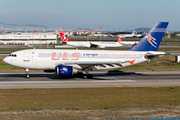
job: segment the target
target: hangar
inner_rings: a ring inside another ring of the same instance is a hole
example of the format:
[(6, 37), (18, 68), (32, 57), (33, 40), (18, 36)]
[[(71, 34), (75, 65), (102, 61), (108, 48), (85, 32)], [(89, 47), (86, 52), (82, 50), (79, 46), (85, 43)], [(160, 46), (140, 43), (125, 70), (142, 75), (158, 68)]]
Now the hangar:
[(10, 34), (0, 35), (0, 44), (56, 44), (57, 42), (57, 36), (56, 34), (44, 33), (36, 34), (30, 33), (26, 33), (24, 34)]

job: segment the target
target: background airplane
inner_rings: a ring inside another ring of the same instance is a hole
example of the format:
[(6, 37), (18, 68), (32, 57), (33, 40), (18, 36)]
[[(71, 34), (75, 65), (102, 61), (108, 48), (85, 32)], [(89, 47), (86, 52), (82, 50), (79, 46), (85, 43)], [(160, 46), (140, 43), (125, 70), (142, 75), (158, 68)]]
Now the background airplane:
[(14, 66), (26, 69), (26, 77), (30, 77), (28, 73), (29, 69), (34, 69), (43, 70), (47, 72), (52, 72), (52, 71), (56, 73), (56, 75), (63, 76), (67, 77), (76, 75), (80, 77), (84, 77), (84, 76), (82, 72), (83, 71), (87, 72), (85, 76), (88, 78), (92, 78), (93, 76), (88, 71), (95, 70), (116, 69), (124, 67), (130, 66), (144, 62), (154, 58), (160, 57), (167, 54), (164, 52), (157, 52), (158, 49), (163, 36), (165, 32), (168, 25), (168, 22), (158, 22), (149, 32), (137, 45), (133, 47), (128, 50), (124, 51), (102, 50), (104, 51), (98, 50), (76, 50), (48, 49), (34, 49), (22, 50), (11, 53), (9, 56), (3, 59), (6, 63), (11, 65)]
[(118, 36), (117, 35), (118, 43), (119, 41), (122, 45), (127, 46), (134, 46), (140, 42), (136, 41), (122, 41), (122, 39)]
[(145, 32), (142, 34), (138, 34), (134, 37), (139, 38), (145, 37), (144, 36), (148, 33)]
[(94, 34), (94, 32), (92, 30), (91, 33), (93, 36), (100, 37), (100, 36), (103, 37), (108, 37), (108, 35), (104, 34)]
[(9, 33), (4, 31), (2, 32), (6, 35)]
[(89, 41), (85, 42), (79, 42), (77, 41), (73, 42), (66, 37), (63, 33), (59, 33), (62, 40), (64, 42), (68, 45), (70, 46), (77, 47), (89, 47), (87, 48), (94, 47), (102, 48), (109, 47), (119, 47), (123, 46), (121, 43), (117, 42), (87, 42)]
[(132, 31), (134, 32), (130, 34), (120, 34), (116, 36), (119, 36), (121, 38), (133, 38), (137, 35), (136, 31)]

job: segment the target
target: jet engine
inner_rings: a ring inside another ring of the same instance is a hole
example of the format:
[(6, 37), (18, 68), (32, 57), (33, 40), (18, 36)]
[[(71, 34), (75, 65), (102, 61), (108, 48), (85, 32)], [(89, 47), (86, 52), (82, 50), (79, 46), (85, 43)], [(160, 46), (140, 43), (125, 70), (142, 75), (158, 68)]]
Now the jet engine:
[(84, 44), (83, 46), (89, 48), (92, 46), (89, 44), (88, 45)]
[(98, 48), (105, 48), (105, 46), (98, 46)]
[(59, 65), (57, 67), (56, 65), (55, 71), (56, 75), (61, 76), (74, 76), (72, 75), (78, 73), (78, 70), (73, 68), (73, 66)]

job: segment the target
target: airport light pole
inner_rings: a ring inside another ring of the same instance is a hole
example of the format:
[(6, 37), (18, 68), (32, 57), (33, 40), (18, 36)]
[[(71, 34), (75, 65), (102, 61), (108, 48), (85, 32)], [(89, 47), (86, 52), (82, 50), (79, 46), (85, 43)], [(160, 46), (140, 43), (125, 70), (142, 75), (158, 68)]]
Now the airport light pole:
[(33, 43), (34, 39), (34, 31), (32, 34), (32, 44), (34, 47), (34, 41)]
[(100, 42), (101, 40), (101, 26), (100, 28)]
[(87, 41), (89, 41), (89, 28), (87, 28)]
[(41, 47), (41, 26), (40, 28), (40, 49)]

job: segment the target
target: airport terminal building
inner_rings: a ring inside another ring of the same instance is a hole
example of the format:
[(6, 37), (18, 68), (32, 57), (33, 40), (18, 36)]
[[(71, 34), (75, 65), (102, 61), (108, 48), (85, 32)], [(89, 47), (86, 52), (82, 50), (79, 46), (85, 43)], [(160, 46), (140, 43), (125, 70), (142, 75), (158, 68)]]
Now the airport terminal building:
[(57, 42), (57, 35), (55, 34), (40, 33), (38, 34), (28, 33), (30, 34), (26, 33), (24, 34), (19, 34), (21, 35), (16, 34), (0, 35), (0, 44), (56, 44)]

